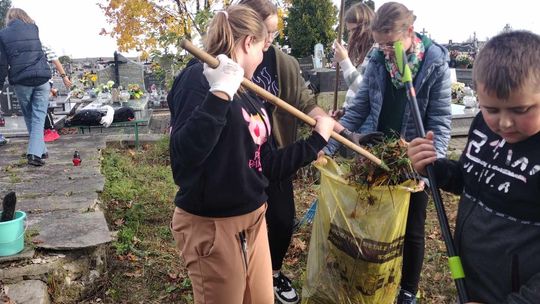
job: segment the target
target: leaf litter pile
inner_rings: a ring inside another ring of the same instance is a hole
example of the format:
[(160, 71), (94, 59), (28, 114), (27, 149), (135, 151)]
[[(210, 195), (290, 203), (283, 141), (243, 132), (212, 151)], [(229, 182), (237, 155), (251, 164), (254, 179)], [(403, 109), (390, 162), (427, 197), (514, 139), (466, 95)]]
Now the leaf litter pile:
[(362, 185), (370, 187), (375, 186), (388, 186), (397, 185), (408, 179), (414, 178), (415, 172), (407, 155), (407, 143), (401, 139), (389, 138), (375, 145), (370, 148), (371, 153), (381, 159), (391, 170), (387, 171), (366, 158), (357, 156), (350, 159), (340, 157), (335, 160), (340, 166), (345, 168), (347, 173), (345, 177), (352, 185)]

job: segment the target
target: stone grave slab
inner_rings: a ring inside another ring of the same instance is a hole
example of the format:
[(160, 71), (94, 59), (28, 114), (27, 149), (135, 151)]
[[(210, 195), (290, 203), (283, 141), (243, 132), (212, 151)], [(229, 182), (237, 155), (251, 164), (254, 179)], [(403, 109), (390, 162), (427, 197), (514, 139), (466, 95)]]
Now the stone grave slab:
[[(336, 69), (321, 68), (309, 70), (309, 80), (312, 86), (317, 93), (320, 92), (322, 93), (327, 92), (334, 92), (335, 88), (336, 80)], [(339, 80), (338, 85), (338, 91), (347, 91), (348, 87), (344, 79), (342, 70), (340, 70)]]
[(57, 210), (77, 210), (81, 212), (85, 211), (92, 207), (98, 198), (97, 192), (87, 192), (85, 193), (77, 193), (69, 195), (50, 195), (35, 197), (37, 196), (31, 196), (26, 198), (24, 192), (21, 196), (20, 203), (18, 204), (19, 208), (29, 212), (30, 213), (35, 213), (52, 211)]
[(33, 258), (35, 251), (34, 249), (27, 246), (20, 253), (13, 255), (0, 257), (0, 264), (5, 263), (18, 261), (23, 260), (25, 260)]
[(0, 133), (7, 137), (27, 137), (28, 134), (25, 122), (21, 113), (18, 117), (17, 115), (12, 116), (8, 116), (4, 115), (5, 122), (5, 126), (0, 128)]
[(39, 248), (59, 250), (66, 250), (79, 249), (97, 246), (112, 241), (104, 215), (101, 211), (81, 213), (77, 211), (56, 211), (32, 215), (28, 217), (28, 222), (30, 229), (36, 229), (40, 233), (33, 238), (34, 245)]
[[(28, 137), (28, 133), (24, 119), (21, 112), (17, 115), (11, 116), (4, 116), (5, 122), (5, 126), (0, 128), (0, 133), (9, 138), (14, 137)], [(53, 115), (53, 122), (55, 126), (59, 125), (61, 121), (65, 119), (65, 115)]]
[(27, 263), (21, 266), (11, 267), (0, 267), (0, 279), (5, 283), (11, 284), (19, 282), (25, 279), (39, 279), (43, 278), (46, 279), (48, 275), (62, 263), (62, 259), (56, 255), (51, 257), (47, 257), (45, 260), (41, 259), (35, 263), (31, 260)]
[(68, 90), (65, 86), (62, 78), (58, 76), (53, 76), (52, 79), (53, 84), (53, 88), (54, 88), (58, 90), (58, 95), (62, 96), (66, 96), (67, 95), (69, 91)]
[(473, 119), (478, 114), (479, 110), (478, 108), (467, 108), (461, 105), (452, 104), (451, 107), (452, 114), (451, 127), (451, 136), (464, 136), (468, 135), (468, 132)]
[[(27, 166), (26, 164), (21, 167), (16, 169), (12, 169), (7, 177), (0, 178), (0, 183), (10, 182), (13, 186), (13, 188), (28, 193), (64, 193), (68, 192), (75, 193), (91, 191), (102, 191), (104, 183), (104, 178), (101, 174), (94, 172), (86, 172), (82, 166), (74, 167), (80, 170), (80, 174), (74, 172), (70, 174), (67, 172), (60, 172), (53, 170), (59, 166), (48, 165), (37, 167)], [(93, 166), (90, 170), (94, 171)]]

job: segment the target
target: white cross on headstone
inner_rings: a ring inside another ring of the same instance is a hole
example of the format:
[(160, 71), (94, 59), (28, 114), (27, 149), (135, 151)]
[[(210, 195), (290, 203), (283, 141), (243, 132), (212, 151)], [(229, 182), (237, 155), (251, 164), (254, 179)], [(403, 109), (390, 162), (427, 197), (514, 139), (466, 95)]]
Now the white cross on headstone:
[(10, 96), (14, 94), (14, 93), (10, 91), (9, 86), (7, 86), (4, 92), (1, 93), (4, 95), (6, 95), (8, 108), (10, 110), (12, 110), (11, 98)]

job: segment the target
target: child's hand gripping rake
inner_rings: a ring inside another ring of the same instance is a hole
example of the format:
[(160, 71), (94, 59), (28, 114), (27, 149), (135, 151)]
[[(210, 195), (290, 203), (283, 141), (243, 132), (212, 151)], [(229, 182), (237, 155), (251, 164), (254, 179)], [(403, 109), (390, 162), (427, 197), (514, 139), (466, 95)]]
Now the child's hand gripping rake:
[[(449, 266), (451, 275), (455, 282), (460, 303), (468, 303), (468, 298), (464, 279), (465, 277), (460, 258), (457, 254), (452, 238), (447, 218), (441, 196), (436, 181), (432, 164), (426, 167), (432, 195), (436, 209), (441, 230), (449, 258)], [(408, 65), (407, 59), (401, 40), (394, 42), (394, 48), (397, 66), (402, 76), (402, 81), (405, 85), (410, 106), (416, 127), (418, 136), (425, 137), (425, 132), (420, 114), (415, 91), (412, 81), (412, 77), (410, 69)]]

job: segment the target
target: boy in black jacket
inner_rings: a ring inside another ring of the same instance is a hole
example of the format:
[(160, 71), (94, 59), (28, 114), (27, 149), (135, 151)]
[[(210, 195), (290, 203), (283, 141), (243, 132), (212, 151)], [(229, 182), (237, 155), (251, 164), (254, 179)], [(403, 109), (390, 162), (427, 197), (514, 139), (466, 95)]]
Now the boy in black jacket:
[(471, 124), (467, 145), (459, 161), (437, 159), (433, 143), (433, 133), (429, 132), (425, 138), (416, 138), (409, 145), (408, 154), (416, 170), (425, 175), (425, 165), (433, 163), (438, 183), (442, 189), (461, 195), (455, 234), (456, 245), (463, 264), (466, 285), (470, 300), (474, 302), (491, 303), (540, 303), (540, 152), (540, 92), (538, 88), (540, 81), (540, 36), (526, 31), (517, 31), (498, 35), (490, 40), (479, 54), (474, 64), (473, 76), (478, 92), (480, 112)]

